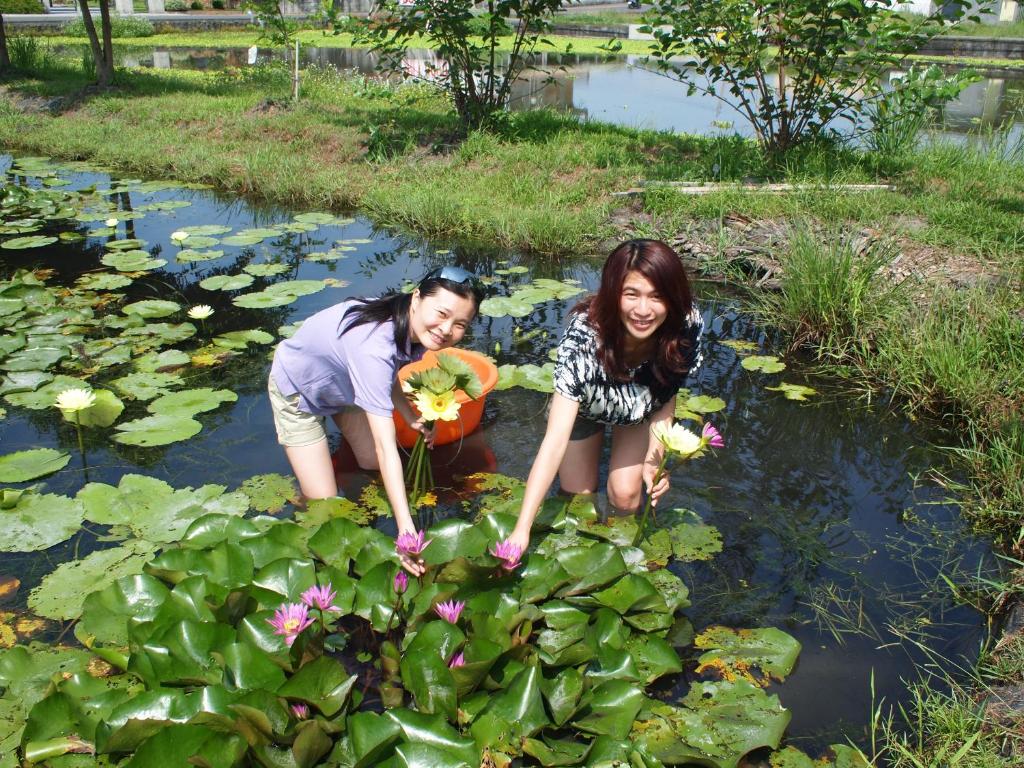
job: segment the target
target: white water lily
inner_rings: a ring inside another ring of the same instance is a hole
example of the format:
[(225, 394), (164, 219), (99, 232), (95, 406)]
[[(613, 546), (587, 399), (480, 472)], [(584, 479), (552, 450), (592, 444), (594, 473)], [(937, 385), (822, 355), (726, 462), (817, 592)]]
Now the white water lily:
[(185, 240), (189, 237), (189, 233), (182, 230), (171, 232), (170, 239), (176, 243), (179, 243)]
[(117, 218), (107, 218), (104, 223), (108, 227), (115, 227), (118, 225), (119, 221)]
[(202, 304), (200, 305), (196, 305), (190, 308), (187, 313), (189, 318), (197, 320), (204, 320), (209, 317), (214, 313), (214, 309), (209, 305)]
[(662, 422), (655, 425), (653, 429), (653, 434), (668, 451), (682, 457), (687, 457), (699, 451), (703, 446), (702, 438), (679, 423), (667, 426)]
[(58, 394), (55, 404), (61, 411), (78, 412), (92, 407), (96, 401), (96, 396), (90, 389), (82, 388), (73, 388), (62, 391)]

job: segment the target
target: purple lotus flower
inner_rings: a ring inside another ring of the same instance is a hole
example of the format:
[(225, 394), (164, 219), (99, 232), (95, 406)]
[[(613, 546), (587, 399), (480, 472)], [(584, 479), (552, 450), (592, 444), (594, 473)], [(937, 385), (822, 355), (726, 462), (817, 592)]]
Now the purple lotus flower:
[(420, 555), (426, 547), (430, 544), (432, 540), (428, 540), (424, 541), (425, 535), (425, 531), (420, 531), (416, 534), (408, 533), (403, 533), (398, 536), (396, 540), (396, 549), (398, 553), (405, 555)]
[(300, 720), (308, 719), (310, 712), (308, 705), (301, 703), (292, 704), (290, 708), (295, 717)]
[(275, 629), (274, 634), (283, 636), (288, 647), (292, 646), (296, 638), (301, 632), (314, 623), (314, 619), (308, 616), (308, 606), (301, 603), (288, 603), (280, 606), (276, 609), (273, 618), (267, 620)]
[(465, 663), (464, 654), (460, 652), (453, 656), (448, 665), (450, 669), (453, 669), (464, 666)]
[(336, 594), (329, 581), (325, 586), (313, 586), (303, 592), (300, 599), (304, 604), (310, 608), (316, 608), (322, 611), (331, 611), (340, 613), (341, 609), (337, 606), (333, 604)]
[(434, 610), (440, 617), (453, 624), (456, 624), (462, 611), (465, 607), (465, 603), (461, 601), (450, 601), (438, 603), (434, 606)]
[(408, 577), (404, 571), (398, 571), (395, 576), (393, 582), (393, 587), (396, 594), (400, 595), (404, 594), (408, 586)]
[(521, 550), (520, 546), (507, 540), (498, 543), (490, 550), (490, 554), (502, 561), (499, 566), (507, 571), (512, 571), (521, 565)]
[(725, 446), (724, 440), (718, 430), (711, 423), (706, 423), (703, 428), (701, 437), (706, 444), (714, 448), (720, 448)]

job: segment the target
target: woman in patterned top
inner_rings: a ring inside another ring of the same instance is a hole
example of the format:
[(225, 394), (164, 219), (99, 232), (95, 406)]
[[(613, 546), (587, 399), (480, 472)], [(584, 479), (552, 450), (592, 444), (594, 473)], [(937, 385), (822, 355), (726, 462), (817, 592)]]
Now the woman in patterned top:
[(611, 425), (612, 442), (607, 488), (610, 506), (629, 513), (639, 507), (644, 486), (655, 502), (669, 488), (667, 475), (652, 488), (652, 482), (661, 458), (661, 445), (652, 434), (652, 425), (673, 420), (677, 392), (702, 361), (699, 344), (704, 322), (693, 300), (690, 285), (678, 255), (667, 244), (652, 240), (631, 240), (616, 247), (604, 265), (599, 290), (574, 308), (557, 351), (553, 396), (545, 435), (531, 470), (516, 526), (509, 540), (525, 552), (532, 523), (557, 471), (563, 493), (591, 493), (597, 491), (599, 462), (606, 425)]

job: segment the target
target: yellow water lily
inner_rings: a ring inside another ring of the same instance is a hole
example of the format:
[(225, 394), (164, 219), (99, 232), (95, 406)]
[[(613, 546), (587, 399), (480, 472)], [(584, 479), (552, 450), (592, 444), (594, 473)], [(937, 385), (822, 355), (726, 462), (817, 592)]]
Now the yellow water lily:
[(438, 394), (427, 391), (418, 391), (415, 398), (415, 404), (424, 420), (429, 421), (441, 420), (446, 421), (453, 421), (458, 418), (458, 412), (461, 405), (456, 401), (454, 392), (450, 391)]
[(63, 391), (58, 394), (55, 403), (56, 407), (65, 412), (77, 412), (88, 409), (94, 405), (96, 401), (96, 396), (90, 389), (82, 388), (71, 388)]
[(703, 447), (701, 437), (688, 429), (681, 424), (677, 423), (667, 427), (664, 422), (659, 422), (653, 428), (653, 434), (669, 452), (682, 457), (687, 457), (697, 452)]

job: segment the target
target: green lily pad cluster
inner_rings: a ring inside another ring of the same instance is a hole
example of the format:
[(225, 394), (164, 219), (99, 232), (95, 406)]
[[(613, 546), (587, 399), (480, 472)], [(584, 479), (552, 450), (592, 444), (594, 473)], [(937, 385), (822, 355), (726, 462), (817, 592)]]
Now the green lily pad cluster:
[[(77, 639), (115, 668), (115, 674), (94, 679), (85, 670), (88, 654), (71, 655), (53, 675), (50, 651), (17, 647), (0, 656), (0, 684), (35, 664), (43, 672), (17, 687), (25, 703), (0, 702), (13, 713), (3, 743), (16, 743), (24, 756), (51, 757), (86, 748), (114, 762), (130, 754), (133, 767), (193, 763), (217, 766), (478, 766), (483, 765), (658, 766), (688, 762), (731, 768), (752, 748), (777, 746), (790, 715), (754, 681), (726, 676), (694, 683), (687, 698), (674, 706), (650, 697), (647, 686), (684, 668), (690, 634), (677, 630), (690, 622), (678, 612), (689, 604), (687, 587), (671, 571), (650, 562), (643, 548), (615, 543), (586, 497), (545, 504), (532, 550), (511, 573), (490, 551), (515, 524), (507, 506), (521, 494), (521, 482), (499, 476), (476, 476), (477, 494), (468, 504), (475, 521), (447, 519), (426, 530), (425, 577), (402, 580), (392, 538), (343, 515), (311, 527), (265, 517), (249, 519), (216, 511), (195, 517), (155, 559), (141, 546), (125, 557), (149, 557), (143, 571), (113, 579), (81, 601)], [(778, 679), (790, 672), (799, 646), (784, 633), (729, 635), (722, 629), (701, 635), (699, 649), (742, 660)], [(79, 495), (86, 510), (111, 525), (140, 525), (128, 511), (153, 494), (169, 494), (136, 476), (118, 488), (92, 483)], [(282, 625), (282, 609), (316, 586), (330, 587), (329, 605), (301, 609), (302, 624)], [(108, 554), (97, 566), (119, 567), (120, 554)], [(57, 595), (44, 588), (36, 600), (48, 605)]]
[(574, 282), (568, 281), (561, 281), (545, 278), (538, 278), (530, 284), (516, 288), (510, 295), (489, 297), (482, 302), (479, 309), (480, 314), (489, 317), (524, 317), (531, 314), (537, 305), (554, 300), (564, 300), (583, 292), (583, 288)]

